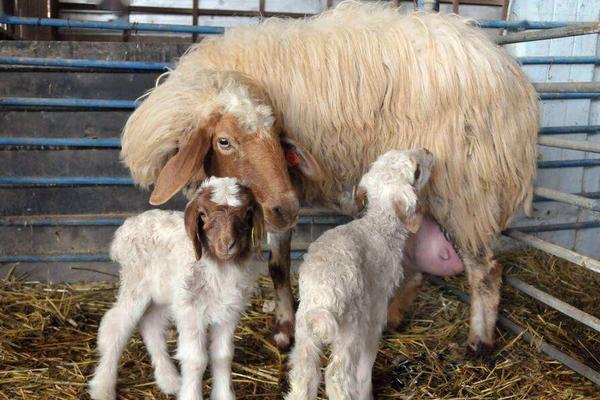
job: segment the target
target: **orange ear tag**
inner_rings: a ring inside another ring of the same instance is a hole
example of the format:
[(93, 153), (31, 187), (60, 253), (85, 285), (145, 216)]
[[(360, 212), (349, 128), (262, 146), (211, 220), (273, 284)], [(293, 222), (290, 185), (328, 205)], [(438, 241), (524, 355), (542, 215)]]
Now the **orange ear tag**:
[(299, 165), (301, 161), (299, 156), (298, 155), (292, 148), (288, 148), (285, 153), (286, 159), (289, 167), (295, 167)]

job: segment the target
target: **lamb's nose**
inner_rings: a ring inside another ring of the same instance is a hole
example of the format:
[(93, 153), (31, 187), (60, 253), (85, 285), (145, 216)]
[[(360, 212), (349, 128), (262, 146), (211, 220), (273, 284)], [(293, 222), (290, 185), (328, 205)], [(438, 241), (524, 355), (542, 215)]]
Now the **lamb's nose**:
[(238, 242), (234, 239), (232, 240), (231, 240), (227, 247), (228, 252), (229, 252), (234, 248), (237, 243)]

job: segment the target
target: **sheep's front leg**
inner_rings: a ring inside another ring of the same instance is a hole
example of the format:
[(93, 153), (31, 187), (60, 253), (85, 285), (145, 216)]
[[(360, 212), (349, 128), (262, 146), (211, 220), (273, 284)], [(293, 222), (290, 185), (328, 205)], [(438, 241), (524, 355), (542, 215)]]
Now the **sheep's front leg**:
[(202, 400), (202, 379), (208, 363), (207, 344), (207, 329), (201, 317), (194, 310), (190, 310), (191, 306), (183, 307), (176, 305), (176, 320), (179, 333), (177, 356), (181, 364), (181, 386), (178, 395), (178, 400)]
[(392, 331), (396, 330), (402, 321), (404, 316), (411, 306), (415, 299), (418, 293), (423, 280), (423, 276), (421, 273), (409, 268), (405, 268), (405, 276), (403, 284), (396, 289), (394, 296), (388, 307), (387, 330)]
[(500, 297), (501, 279), (502, 266), (490, 257), (486, 258), (476, 258), (469, 256), (465, 256), (464, 258), (468, 281), (470, 286), (471, 300), (470, 330), (468, 342), (468, 350), (478, 355), (486, 355), (494, 349), (494, 335)]
[(231, 366), (234, 353), (234, 334), (238, 320), (218, 325), (212, 328), (211, 333), (210, 356), (213, 383), (211, 394), (211, 399), (216, 400), (232, 400), (236, 398), (232, 387)]
[(290, 277), (290, 266), (291, 262), (290, 258), (291, 240), (292, 233), (291, 230), (284, 233), (268, 233), (268, 243), (270, 248), (269, 263), (269, 272), (272, 279), (275, 291), (275, 300), (276, 304), (275, 313), (275, 326), (274, 339), (277, 346), (280, 350), (285, 350), (289, 347), (293, 340), (294, 332), (294, 301), (291, 288)]

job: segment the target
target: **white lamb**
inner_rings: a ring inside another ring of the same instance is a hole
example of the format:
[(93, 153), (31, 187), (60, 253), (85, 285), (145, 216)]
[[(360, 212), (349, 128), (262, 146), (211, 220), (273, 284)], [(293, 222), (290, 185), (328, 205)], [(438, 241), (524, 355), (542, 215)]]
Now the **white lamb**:
[[(210, 178), (203, 183), (194, 198), (188, 204), (184, 213), (171, 211), (152, 210), (128, 219), (117, 231), (111, 247), (111, 257), (121, 265), (120, 287), (117, 301), (104, 317), (99, 327), (98, 346), (101, 358), (94, 377), (90, 383), (90, 395), (95, 400), (115, 399), (118, 361), (135, 327), (139, 324), (142, 337), (150, 354), (158, 385), (166, 394), (177, 393), (180, 400), (202, 399), (202, 377), (210, 357), (213, 380), (211, 398), (222, 400), (235, 399), (231, 379), (231, 363), (234, 351), (233, 336), (241, 314), (244, 310), (255, 287), (259, 272), (247, 265), (254, 246), (259, 253), (263, 219), (262, 212), (249, 189), (240, 185), (235, 178)], [(175, 320), (179, 334), (177, 356), (181, 363), (181, 378), (167, 351), (165, 331), (171, 318)]]
[(430, 177), (433, 158), (429, 151), (422, 149), (407, 151), (389, 151), (378, 158), (361, 180), (358, 190), (357, 201), (367, 207), (362, 218), (328, 231), (310, 246), (299, 271), (300, 304), (296, 316), (296, 343), (291, 355), (290, 390), (287, 400), (316, 399), (320, 380), (320, 353), (325, 344), (331, 344), (331, 357), (325, 373), (327, 396), (333, 400), (372, 399), (371, 375), (382, 331), (385, 325), (389, 300), (403, 279), (403, 250), (407, 237), (418, 229), (422, 218), (418, 200), (419, 192)]

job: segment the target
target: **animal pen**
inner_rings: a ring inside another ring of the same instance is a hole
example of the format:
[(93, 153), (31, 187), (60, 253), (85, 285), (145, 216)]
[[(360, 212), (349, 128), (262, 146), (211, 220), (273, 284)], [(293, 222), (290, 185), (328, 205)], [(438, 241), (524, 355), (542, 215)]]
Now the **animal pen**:
[[(86, 383), (95, 362), (95, 335), (99, 320), (114, 298), (116, 269), (106, 252), (114, 231), (129, 216), (148, 208), (148, 194), (135, 188), (126, 169), (119, 164), (120, 133), (139, 96), (154, 86), (157, 76), (170, 69), (191, 43), (239, 24), (255, 24), (265, 16), (304, 17), (335, 5), (332, 1), (271, 2), (267, 0), (233, 2), (237, 10), (215, 1), (132, 1), (123, 15), (98, 11), (93, 1), (54, 0), (46, 2), (1, 1), (0, 41), (0, 196), (3, 211), (0, 217), (0, 266), (4, 280), (0, 281), (0, 398), (79, 398), (84, 396)], [(507, 45), (536, 87), (541, 102), (542, 118), (538, 141), (540, 153), (533, 218), (517, 217), (502, 242), (513, 249), (498, 256), (505, 269), (503, 294), (498, 323), (499, 344), (491, 360), (469, 359), (464, 353), (468, 314), (464, 278), (430, 279), (400, 332), (386, 334), (376, 365), (375, 388), (377, 397), (422, 398), (600, 398), (600, 157), (600, 77), (599, 6), (595, 1), (458, 0), (441, 2), (418, 0), (415, 5), (432, 12), (434, 8), (471, 16), (501, 45)], [(233, 378), (239, 398), (279, 398), (285, 387), (285, 357), (270, 342), (270, 283), (264, 280), (252, 307), (243, 318), (237, 337)], [(152, 383), (151, 367), (138, 339), (124, 357), (121, 394), (127, 398), (162, 398)], [(295, 231), (291, 257), (297, 264), (310, 242), (324, 231), (349, 219), (326, 210), (304, 207)], [(163, 208), (183, 210), (185, 203), (180, 196)], [(394, 2), (411, 10), (414, 2)]]

